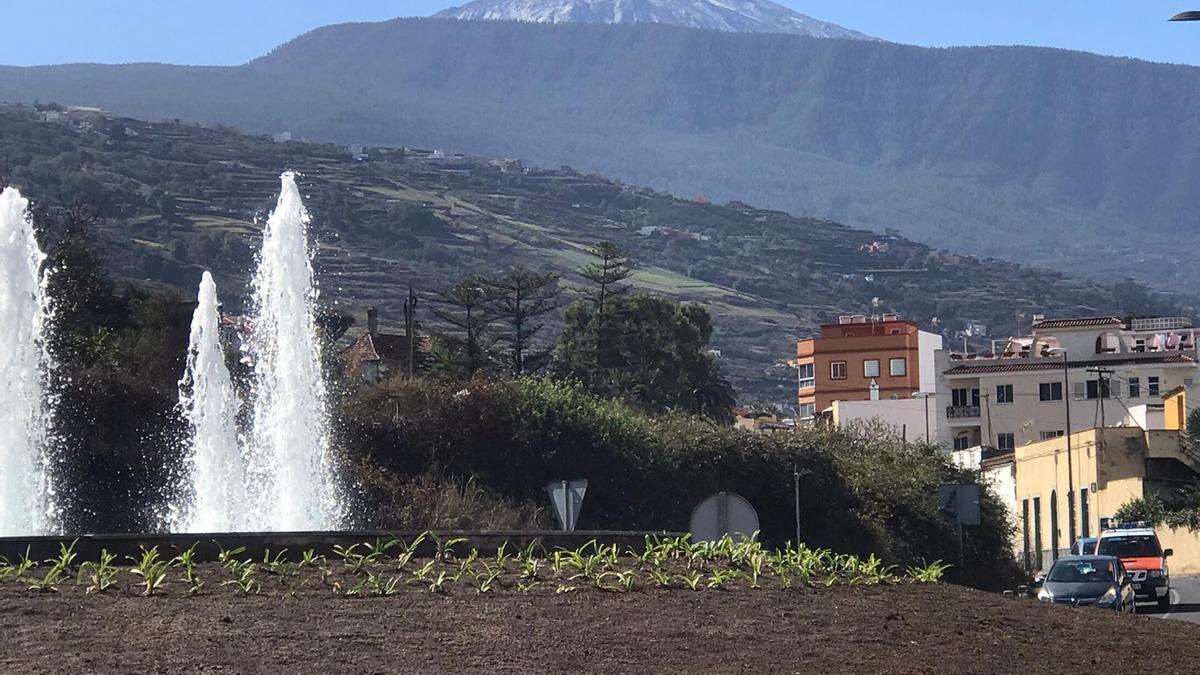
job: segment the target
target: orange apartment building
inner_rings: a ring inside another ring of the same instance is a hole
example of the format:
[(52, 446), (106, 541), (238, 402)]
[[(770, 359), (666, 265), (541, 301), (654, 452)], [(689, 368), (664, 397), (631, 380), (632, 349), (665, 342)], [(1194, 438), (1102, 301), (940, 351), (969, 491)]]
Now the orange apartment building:
[(942, 347), (942, 336), (920, 330), (915, 322), (901, 319), (898, 315), (886, 314), (880, 317), (853, 315), (839, 317), (838, 323), (822, 325), (820, 336), (798, 341), (797, 350), (799, 420), (812, 419), (832, 406), (834, 401), (859, 401), (877, 399), (910, 398), (914, 393), (935, 392), (936, 378), (933, 353)]

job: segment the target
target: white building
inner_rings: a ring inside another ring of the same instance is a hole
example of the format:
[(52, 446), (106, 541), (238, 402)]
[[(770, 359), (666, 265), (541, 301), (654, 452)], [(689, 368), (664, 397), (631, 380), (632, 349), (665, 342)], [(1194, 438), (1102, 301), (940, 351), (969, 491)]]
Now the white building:
[(968, 355), (939, 351), (937, 357), (938, 384), (936, 393), (940, 442), (958, 451), (983, 445), (1004, 452), (1025, 444), (1092, 427), (1160, 425), (1162, 396), (1176, 387), (1191, 387), (1198, 373), (1195, 331), (1187, 318), (1163, 318), (1126, 321), (1113, 317), (1047, 320), (1035, 316), (1032, 334), (994, 343), (991, 355)]
[(834, 425), (842, 429), (859, 425), (880, 424), (887, 428), (897, 436), (909, 441), (927, 441), (936, 442), (939, 438), (938, 427), (940, 415), (936, 409), (934, 397), (932, 395), (909, 398), (857, 401), (833, 401), (831, 416)]

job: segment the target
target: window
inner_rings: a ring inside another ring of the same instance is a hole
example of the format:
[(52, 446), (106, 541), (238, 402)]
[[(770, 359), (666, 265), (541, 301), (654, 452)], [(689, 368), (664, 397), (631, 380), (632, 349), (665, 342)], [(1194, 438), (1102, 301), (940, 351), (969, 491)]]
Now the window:
[(1097, 555), (1103, 555), (1124, 558), (1157, 558), (1162, 556), (1162, 550), (1156, 535), (1131, 535), (1121, 534), (1113, 536), (1102, 536), (1097, 547)]
[(1086, 400), (1106, 399), (1111, 398), (1111, 383), (1107, 380), (1089, 380), (1083, 383)]
[(1039, 397), (1041, 401), (1061, 401), (1063, 394), (1061, 382), (1050, 382), (1046, 383), (1040, 383), (1039, 388)]
[(996, 399), (998, 404), (1010, 404), (1014, 402), (1014, 398), (1013, 385), (1009, 384), (1004, 385), (997, 385), (996, 390)]
[(952, 390), (952, 407), (958, 407), (979, 406), (979, 389), (958, 388)]
[(1054, 430), (1050, 431), (1040, 431), (1040, 439), (1044, 441), (1056, 438), (1063, 437), (1066, 433), (1062, 430)]
[(1050, 497), (1050, 527), (1051, 549), (1052, 559), (1057, 560), (1059, 556), (1058, 543), (1059, 545), (1059, 534), (1058, 511), (1057, 494), (1056, 490), (1052, 490)]
[(1160, 397), (1160, 380), (1158, 376), (1147, 377), (1147, 383), (1148, 395), (1151, 397)]
[(1077, 539), (1076, 522), (1076, 497), (1074, 491), (1068, 491), (1067, 496), (1068, 518), (1068, 541), (1073, 542)]
[(801, 403), (799, 406), (799, 419), (806, 420), (812, 420), (815, 416), (815, 403)]
[(1128, 395), (1130, 399), (1140, 398), (1140, 393), (1141, 389), (1140, 384), (1140, 378), (1134, 377), (1128, 378)]
[(1032, 502), (1033, 518), (1034, 524), (1033, 528), (1034, 536), (1034, 549), (1035, 561), (1033, 565), (1035, 569), (1044, 569), (1044, 564), (1042, 558), (1042, 547), (1043, 543), (1042, 532), (1042, 523), (1040, 505), (1040, 497), (1033, 497)]
[(971, 447), (970, 436), (961, 436), (954, 438), (954, 450), (966, 450)]
[(1022, 500), (1021, 526), (1023, 538), (1023, 547), (1022, 547), (1024, 567), (1027, 570), (1032, 569), (1031, 553), (1030, 548), (1030, 506), (1029, 499), (1026, 498)]
[(843, 361), (836, 361), (832, 362), (831, 361), (830, 374), (831, 379), (838, 380), (842, 380), (847, 379), (847, 362)]
[(997, 448), (1002, 451), (1013, 451), (1015, 448), (1015, 435), (1012, 433), (999, 433), (997, 436)]
[(1090, 534), (1089, 515), (1089, 492), (1088, 488), (1084, 487), (1080, 489), (1080, 515), (1082, 534), (1082, 538), (1089, 538)]
[(863, 373), (865, 378), (876, 378), (880, 377), (880, 361), (876, 359), (870, 359), (868, 360), (864, 360), (863, 365)]
[(799, 377), (799, 388), (811, 388), (815, 386), (815, 366), (812, 362), (798, 365)]
[(890, 375), (894, 377), (902, 377), (906, 375), (906, 359), (902, 358), (895, 358), (890, 360)]

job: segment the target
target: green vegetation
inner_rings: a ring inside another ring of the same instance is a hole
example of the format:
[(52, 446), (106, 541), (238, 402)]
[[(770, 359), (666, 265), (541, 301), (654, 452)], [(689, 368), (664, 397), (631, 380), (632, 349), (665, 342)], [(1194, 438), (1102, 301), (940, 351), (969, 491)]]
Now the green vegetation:
[[(355, 526), (386, 529), (406, 526), (389, 518), (402, 511), (406, 494), (395, 477), (430, 474), (458, 481), (471, 480), (512, 505), (543, 505), (545, 484), (568, 474), (589, 478), (588, 499), (579, 517), (580, 529), (686, 529), (692, 508), (706, 496), (724, 490), (746, 495), (759, 513), (764, 541), (780, 545), (795, 539), (793, 470), (799, 473), (804, 543), (911, 566), (933, 559), (958, 560), (955, 530), (937, 511), (937, 484), (975, 479), (952, 466), (938, 448), (907, 444), (887, 435), (816, 431), (764, 436), (722, 427), (692, 415), (648, 416), (623, 403), (589, 395), (581, 384), (538, 379), (456, 381), (425, 378), (410, 381), (396, 379), (343, 401), (337, 413), (351, 481), (361, 488), (351, 511), (362, 516)], [(1012, 573), (1011, 534), (1002, 505), (989, 493), (983, 503), (984, 525), (970, 530), (966, 543), (966, 565), (976, 583), (1002, 586)]]
[(1173, 528), (1185, 528), (1192, 531), (1200, 531), (1200, 487), (1193, 486), (1174, 490), (1162, 496), (1156, 495), (1130, 501), (1120, 507), (1114, 516), (1119, 520), (1125, 522), (1147, 521), (1157, 526), (1164, 525)]
[[(506, 171), (479, 160), (462, 160), (472, 175), (445, 175), (428, 153), (407, 150), (356, 163), (332, 146), (272, 143), (232, 132), (116, 120), (92, 129), (37, 121), (28, 109), (0, 109), (0, 151), (11, 151), (12, 180), (39, 199), (35, 217), (54, 268), (48, 292), (59, 300), (53, 343), (61, 445), (72, 452), (55, 466), (69, 531), (152, 531), (182, 460), (176, 443), (182, 424), (174, 407), (191, 309), (175, 286), (191, 289), (200, 273), (195, 261), (209, 261), (225, 289), (244, 281), (257, 228), (252, 218), (269, 206), (279, 167), (303, 170), (322, 248), (317, 260), (328, 290), (399, 316), (411, 279), (425, 280), (421, 307), (435, 289), (454, 299), (421, 329), (441, 335), (443, 373), (392, 379), (373, 387), (340, 375), (337, 343), (351, 321), (333, 306), (321, 314), (333, 383), (335, 450), (355, 496), (353, 526), (380, 528), (532, 528), (546, 525), (544, 485), (569, 474), (592, 481), (580, 528), (683, 530), (697, 502), (716, 491), (735, 491), (750, 499), (760, 514), (763, 541), (777, 548), (795, 545), (793, 471), (800, 475), (803, 542), (876, 562), (854, 573), (868, 580), (888, 565), (920, 566), (927, 560), (958, 559), (957, 537), (936, 509), (937, 484), (974, 479), (949, 465), (941, 451), (890, 437), (819, 431), (759, 437), (715, 424), (729, 411), (731, 379), (758, 400), (791, 399), (794, 380), (769, 365), (789, 352), (794, 329), (837, 311), (875, 305), (920, 316), (987, 297), (987, 313), (1029, 308), (1020, 295), (1028, 284), (1046, 283), (1042, 307), (1063, 308), (1116, 296), (1097, 285), (1003, 264), (951, 258), (893, 237), (884, 250), (864, 251), (877, 235), (745, 207), (686, 202), (569, 171)], [(222, 552), (223, 580), (189, 571), (184, 555), (168, 560), (151, 549), (132, 562), (146, 595), (177, 586), (194, 593), (223, 584), (249, 596), (278, 581), (290, 595), (301, 591), (297, 568), (275, 557), (247, 562), (237, 550)], [(1002, 587), (1013, 571), (1007, 519), (990, 495), (984, 503), (985, 524), (968, 535), (964, 581)], [(444, 542), (435, 566), (411, 572), (435, 593), (465, 582), (493, 589), (483, 570), (465, 569), (455, 544)], [(913, 256), (940, 261), (937, 274), (868, 282), (862, 267), (899, 264)], [(582, 287), (564, 318), (532, 311), (540, 301), (556, 305), (550, 286), (555, 276)], [(502, 378), (534, 366), (526, 357), (547, 351), (560, 324), (565, 327), (547, 377)], [(609, 589), (664, 580), (660, 574), (633, 578), (614, 568), (587, 581)], [(721, 587), (741, 581), (684, 566), (665, 578)], [(343, 556), (354, 573), (399, 552), (358, 548)], [(391, 576), (341, 585), (362, 595), (397, 589)], [(513, 302), (518, 285), (542, 299), (522, 309), (519, 330)], [(313, 559), (324, 586), (341, 583), (344, 571)], [(761, 583), (770, 559), (746, 560), (748, 584)], [(105, 591), (114, 573), (88, 567), (89, 588)], [(641, 236), (641, 227), (684, 229), (693, 236)], [(221, 295), (231, 312), (244, 300), (232, 292)], [(567, 593), (578, 584), (560, 579), (546, 584)], [(244, 382), (244, 365), (230, 358), (235, 381)], [(512, 283), (524, 263), (536, 279)], [(517, 358), (516, 332), (526, 335)]]
[[(232, 130), (134, 121), (42, 122), (31, 108), (0, 107), (0, 173), (35, 199), (38, 219), (56, 267), (95, 270), (94, 257), (106, 273), (64, 278), (60, 291), (75, 343), (60, 345), (88, 369), (147, 363), (147, 372), (123, 384), (133, 393), (150, 383), (173, 387), (183, 349), (159, 339), (132, 344), (129, 329), (191, 294), (203, 267), (214, 271), (227, 311), (241, 312), (245, 298), (231, 289), (245, 287), (260, 226), (284, 168), (299, 170), (319, 245), (318, 266), (326, 297), (344, 312), (377, 306), (384, 330), (400, 324), (410, 283), (422, 297), (416, 321), (423, 332), (456, 332), (430, 310), (460, 311), (433, 301), (471, 274), (506, 281), (505, 299), (491, 298), (494, 338), (486, 361), (512, 370), (517, 317), (510, 275), (520, 269), (541, 279), (554, 275), (566, 289), (588, 289), (594, 314), (597, 285), (574, 272), (598, 260), (587, 251), (609, 241), (630, 257), (632, 275), (617, 285), (677, 301), (701, 303), (711, 317), (711, 347), (719, 351), (721, 370), (743, 399), (789, 405), (794, 397), (794, 373), (785, 366), (795, 339), (842, 313), (896, 311), (948, 336), (971, 320), (983, 322), (999, 337), (1011, 333), (1017, 312), (1064, 316), (1098, 312), (1163, 313), (1182, 311), (1131, 282), (1110, 288), (1059, 274), (939, 251), (902, 239), (733, 203), (724, 206), (684, 200), (565, 169), (538, 170), (462, 157), (439, 158), (418, 150), (370, 151), (370, 161), (355, 162), (343, 148), (303, 143), (276, 144)], [(525, 372), (537, 371), (563, 324), (562, 302), (550, 300), (548, 313), (520, 318), (528, 343), (520, 345)], [(149, 300), (148, 287), (184, 289)], [(117, 439), (123, 426), (97, 438)]]
[[(621, 552), (616, 545), (601, 545), (593, 540), (576, 549), (559, 548), (547, 553), (537, 540), (514, 555), (505, 555), (504, 544), (493, 559), (473, 548), (460, 560), (448, 551), (466, 541), (460, 538), (441, 540), (434, 532), (425, 532), (411, 542), (394, 539), (337, 548), (347, 564), (338, 572), (318, 570), (273, 559), (284, 592), (293, 598), (304, 591), (312, 574), (321, 574), (321, 587), (313, 586), (314, 592), (330, 592), (348, 597), (392, 596), (409, 589), (440, 593), (471, 591), (478, 594), (515, 590), (524, 593), (541, 591), (563, 593), (589, 588), (605, 592), (626, 593), (652, 588), (697, 591), (819, 588), (908, 583), (938, 583), (949, 566), (940, 562), (908, 568), (903, 574), (872, 555), (864, 558), (789, 543), (780, 549), (768, 549), (754, 536), (736, 539), (729, 536), (710, 542), (693, 542), (690, 537), (647, 536), (643, 546)], [(166, 585), (167, 570), (183, 568), (183, 575), (195, 577), (199, 565), (181, 556), (168, 562), (158, 557), (156, 549), (145, 550), (128, 572), (144, 596), (171, 594)], [(248, 559), (228, 558), (224, 564), (207, 571), (238, 595), (272, 594), (259, 578), (260, 564)], [(81, 583), (94, 580), (87, 593), (121, 587), (120, 569), (111, 565), (113, 556), (103, 551), (99, 561), (85, 561), (80, 567)], [(407, 558), (401, 560), (388, 554), (392, 548), (406, 553), (417, 549), (424, 540), (436, 542), (436, 551), (419, 567), (406, 571)], [(55, 591), (53, 584), (69, 575), (70, 565), (59, 560), (42, 579), (34, 579), (29, 590)], [(207, 593), (200, 584), (189, 583), (188, 595)], [(27, 583), (23, 578), (10, 575), (0, 580)], [(360, 549), (371, 551), (366, 555), (353, 552)]]

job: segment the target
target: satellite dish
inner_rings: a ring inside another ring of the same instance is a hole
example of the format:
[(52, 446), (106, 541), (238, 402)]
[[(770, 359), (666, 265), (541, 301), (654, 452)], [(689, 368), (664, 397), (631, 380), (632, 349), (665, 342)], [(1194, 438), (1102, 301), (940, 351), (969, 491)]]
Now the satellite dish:
[(753, 506), (744, 498), (734, 493), (720, 492), (707, 498), (693, 509), (690, 521), (690, 530), (693, 541), (717, 541), (727, 534), (736, 539), (740, 537), (750, 537), (760, 530), (759, 520)]

